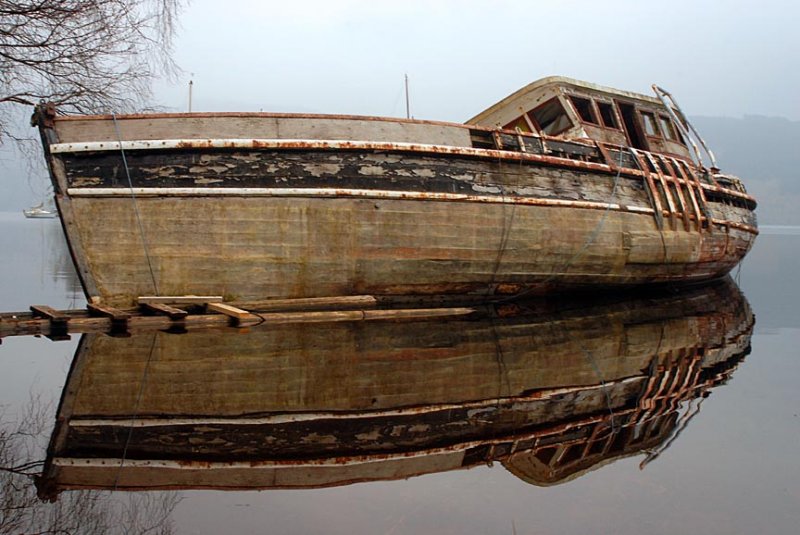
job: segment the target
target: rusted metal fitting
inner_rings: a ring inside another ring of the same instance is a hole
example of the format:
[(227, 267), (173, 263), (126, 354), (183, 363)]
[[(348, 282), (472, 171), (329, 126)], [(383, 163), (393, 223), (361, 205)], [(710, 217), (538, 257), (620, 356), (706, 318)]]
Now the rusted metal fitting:
[(34, 112), (31, 118), (31, 126), (35, 127), (38, 126), (48, 128), (53, 128), (56, 115), (56, 108), (54, 103), (50, 102), (42, 102), (35, 107)]

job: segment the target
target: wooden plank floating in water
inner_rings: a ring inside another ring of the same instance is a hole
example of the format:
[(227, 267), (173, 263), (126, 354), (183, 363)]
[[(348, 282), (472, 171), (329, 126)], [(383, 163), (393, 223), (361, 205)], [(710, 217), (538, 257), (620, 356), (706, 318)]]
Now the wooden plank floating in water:
[(111, 319), (111, 329), (110, 334), (118, 336), (129, 336), (128, 329), (128, 322), (131, 317), (130, 313), (114, 308), (91, 303), (87, 303), (87, 309), (88, 313), (93, 316), (107, 317)]
[(181, 309), (166, 305), (167, 304), (149, 303), (140, 303), (140, 308), (146, 313), (165, 315), (174, 320), (180, 320), (185, 318), (189, 313), (185, 310)]
[(235, 326), (240, 326), (245, 323), (250, 322), (258, 322), (262, 318), (245, 310), (240, 309), (233, 306), (222, 303), (209, 303), (205, 305), (207, 311), (220, 313), (230, 317)]
[(261, 312), (280, 311), (303, 310), (341, 310), (357, 308), (374, 308), (378, 302), (375, 297), (367, 295), (359, 295), (355, 296), (330, 297), (312, 298), (280, 299), (244, 302), (232, 302), (231, 305), (251, 310), (255, 310)]
[[(477, 309), (472, 307), (373, 309), (378, 301), (372, 296), (359, 296), (339, 298), (280, 300), (273, 302), (261, 302), (260, 307), (271, 311), (257, 314), (233, 304), (216, 302), (201, 303), (193, 297), (185, 300), (185, 305), (197, 311), (199, 305), (205, 305), (201, 312), (195, 313), (158, 302), (150, 302), (148, 297), (136, 310), (122, 310), (90, 303), (85, 310), (59, 311), (47, 306), (39, 305), (31, 307), (32, 312), (0, 313), (0, 340), (5, 336), (42, 335), (55, 340), (69, 340), (69, 333), (104, 333), (114, 336), (126, 336), (134, 332), (161, 330), (181, 331), (187, 329), (200, 329), (232, 326), (239, 327), (255, 327), (261, 325), (355, 321), (394, 321), (457, 317), (461, 317), (475, 313)], [(330, 309), (338, 304), (343, 306), (337, 309)], [(182, 298), (164, 298), (176, 301)]]
[(35, 316), (47, 318), (51, 320), (51, 321), (64, 322), (68, 321), (69, 317), (65, 312), (58, 311), (48, 306), (44, 305), (31, 305), (30, 309)]
[[(299, 310), (340, 310), (358, 308), (374, 308), (378, 302), (375, 297), (368, 295), (351, 296), (263, 300), (253, 301), (235, 301), (224, 304), (252, 311), (265, 312)], [(176, 306), (205, 305), (209, 303), (223, 303), (223, 296), (142, 296), (136, 300), (140, 306), (162, 305), (170, 307)]]
[(142, 296), (137, 299), (138, 304), (186, 305), (204, 305), (208, 303), (220, 303), (224, 300), (222, 296), (203, 296), (187, 295), (185, 296)]
[(131, 318), (131, 314), (119, 309), (105, 306), (89, 303), (87, 305), (87, 309), (91, 315), (111, 317), (114, 322), (124, 322)]
[(35, 317), (40, 317), (49, 320), (50, 326), (50, 331), (46, 334), (51, 340), (56, 341), (71, 340), (68, 331), (68, 326), (69, 316), (48, 306), (42, 305), (33, 305), (29, 307)]

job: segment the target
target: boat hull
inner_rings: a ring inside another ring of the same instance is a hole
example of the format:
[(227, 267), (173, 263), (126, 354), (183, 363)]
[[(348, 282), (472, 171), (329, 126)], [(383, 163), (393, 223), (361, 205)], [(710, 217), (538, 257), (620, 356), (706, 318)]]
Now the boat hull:
[(136, 201), (142, 228), (141, 233), (131, 198), (73, 198), (69, 204), (74, 219), (71, 229), (83, 249), (84, 275), (93, 294), (116, 306), (131, 305), (141, 295), (221, 295), (227, 300), (354, 295), (502, 293), (584, 286), (607, 286), (709, 279), (729, 272), (749, 246), (750, 234), (739, 230), (707, 234), (655, 229), (651, 215), (586, 208), (515, 205), (479, 202), (362, 198), (191, 195), (168, 197), (139, 197)]
[[(60, 215), (89, 300), (131, 307), (140, 295), (219, 295), (235, 301), (352, 295), (445, 294), (509, 295), (579, 287), (609, 287), (709, 279), (726, 274), (748, 252), (757, 233), (753, 200), (742, 191), (725, 190), (706, 175), (701, 181), (687, 162), (663, 158), (658, 171), (647, 171), (642, 154), (522, 135), (516, 137), (460, 125), (367, 118), (250, 115), (226, 116), (133, 116), (121, 119), (118, 133), (109, 117), (40, 120)], [(494, 138), (504, 150), (481, 148)], [(161, 139), (171, 133), (181, 138)]]

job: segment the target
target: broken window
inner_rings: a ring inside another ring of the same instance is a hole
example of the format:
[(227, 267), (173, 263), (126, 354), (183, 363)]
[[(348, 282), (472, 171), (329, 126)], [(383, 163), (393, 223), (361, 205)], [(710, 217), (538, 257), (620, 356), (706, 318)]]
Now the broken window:
[(601, 119), (604, 126), (610, 128), (619, 129), (617, 118), (612, 104), (607, 102), (597, 101), (597, 105), (599, 110)]
[(581, 121), (593, 124), (599, 124), (591, 100), (586, 98), (570, 95), (569, 97)]
[(558, 97), (554, 97), (531, 111), (531, 114), (536, 124), (542, 133), (550, 135), (556, 135), (572, 127), (572, 123)]
[(671, 119), (663, 115), (659, 116), (660, 121), (661, 129), (665, 137), (670, 140), (674, 141), (678, 141), (679, 139), (675, 126)]
[(522, 132), (528, 133), (532, 132), (526, 121), (524, 117), (520, 116), (507, 124), (502, 128), (509, 130), (518, 130)]
[(651, 136), (659, 136), (659, 131), (656, 122), (655, 114), (651, 112), (647, 111), (640, 111), (641, 115), (643, 119), (644, 127), (646, 135)]

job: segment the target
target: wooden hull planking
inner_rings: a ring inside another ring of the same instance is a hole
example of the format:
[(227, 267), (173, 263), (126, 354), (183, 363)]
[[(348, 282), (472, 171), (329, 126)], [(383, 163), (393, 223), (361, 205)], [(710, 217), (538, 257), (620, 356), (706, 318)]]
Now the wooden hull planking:
[[(613, 165), (525, 152), (474, 148), (470, 140), (476, 129), (439, 123), (334, 117), (213, 115), (205, 117), (124, 118), (125, 163), (108, 119), (57, 120), (55, 129), (44, 128), (58, 203), (73, 254), (89, 298), (115, 306), (131, 306), (140, 295), (216, 294), (232, 300), (374, 294), (502, 294), (593, 286), (614, 286), (709, 279), (727, 273), (748, 251), (757, 232), (751, 197), (691, 178), (687, 166), (674, 160), (674, 178), (648, 173), (632, 169), (615, 170)], [(276, 139), (261, 141), (246, 136), (259, 128)], [(184, 137), (171, 141), (158, 137), (168, 132)], [(215, 139), (201, 137), (212, 132), (234, 137)]]
[(210, 197), (163, 198), (140, 198), (138, 202), (147, 250), (158, 287), (154, 288), (130, 199), (76, 198), (71, 201), (75, 232), (79, 234), (87, 269), (84, 275), (111, 306), (130, 306), (139, 295), (221, 295), (227, 300), (319, 296), (483, 292), (513, 293), (532, 286), (613, 285), (708, 279), (724, 274), (738, 262), (742, 250), (749, 248), (749, 234), (738, 229), (710, 234), (653, 229), (652, 216), (623, 212), (555, 207), (493, 205), (480, 203), (338, 198)]

